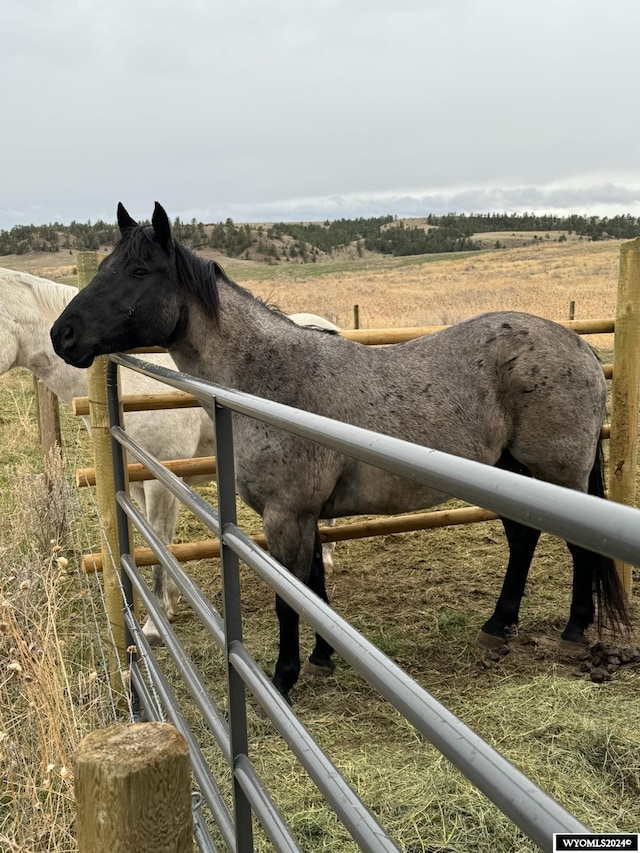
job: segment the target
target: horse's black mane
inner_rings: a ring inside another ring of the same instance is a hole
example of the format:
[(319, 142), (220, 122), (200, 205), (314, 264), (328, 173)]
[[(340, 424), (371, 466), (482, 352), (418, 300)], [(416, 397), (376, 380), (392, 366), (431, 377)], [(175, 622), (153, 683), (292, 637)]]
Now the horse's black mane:
[(173, 241), (177, 277), (181, 283), (191, 294), (197, 298), (208, 315), (217, 323), (220, 316), (220, 308), (217, 282), (220, 277), (228, 282), (230, 281), (223, 269), (217, 262), (203, 259), (187, 249), (178, 242)]

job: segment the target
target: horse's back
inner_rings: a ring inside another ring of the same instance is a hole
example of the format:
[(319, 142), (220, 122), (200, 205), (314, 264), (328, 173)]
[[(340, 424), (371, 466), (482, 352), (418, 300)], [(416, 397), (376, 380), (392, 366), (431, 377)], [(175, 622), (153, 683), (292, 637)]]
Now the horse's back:
[[(593, 350), (580, 336), (552, 321), (532, 315), (513, 312), (496, 312), (480, 316), (475, 323), (469, 322), (475, 336), (478, 352), (485, 352), (477, 361), (479, 371), (488, 367), (486, 375), (494, 379), (498, 404), (509, 424), (505, 448), (535, 475), (560, 484), (586, 490), (588, 476), (594, 461), (606, 407), (606, 383), (601, 366)], [(478, 365), (481, 358), (488, 360), (486, 365)]]
[[(350, 422), (442, 451), (494, 465), (506, 449), (538, 478), (584, 490), (594, 461), (605, 409), (606, 385), (602, 369), (593, 351), (578, 335), (549, 320), (518, 312), (494, 312), (476, 317), (429, 336), (371, 351), (369, 375), (365, 376), (352, 353), (350, 377), (341, 393), (344, 406), (351, 399)], [(394, 511), (404, 511), (411, 502), (425, 506), (438, 501), (438, 496), (407, 486), (403, 494), (392, 476), (347, 459), (327, 509), (338, 514), (341, 508), (352, 507), (365, 494), (370, 507), (378, 500), (381, 511), (387, 511), (399, 493), (402, 497)]]

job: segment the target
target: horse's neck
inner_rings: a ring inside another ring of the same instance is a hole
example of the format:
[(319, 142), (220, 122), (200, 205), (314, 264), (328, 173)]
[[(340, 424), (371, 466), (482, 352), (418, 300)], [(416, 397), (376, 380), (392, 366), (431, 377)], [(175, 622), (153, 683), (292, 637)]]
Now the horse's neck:
[[(5, 328), (11, 332), (6, 335), (2, 344), (2, 358), (1, 373), (13, 367), (27, 368), (64, 402), (70, 403), (73, 397), (86, 395), (87, 389), (86, 372), (68, 365), (54, 353), (49, 331), (59, 312), (45, 308), (36, 298), (32, 290), (26, 289), (21, 294), (21, 300), (11, 310), (8, 299), (4, 306), (5, 320)], [(69, 302), (75, 292), (69, 288)]]
[(220, 319), (218, 328), (213, 328), (211, 319), (206, 316), (198, 305), (191, 312), (187, 336), (171, 351), (180, 369), (222, 385), (226, 385), (253, 393), (264, 391), (270, 374), (277, 374), (282, 379), (291, 342), (297, 340), (302, 330), (285, 317), (267, 309), (260, 302), (249, 297), (231, 284), (219, 283)]
[(73, 397), (86, 396), (88, 392), (88, 387), (86, 375), (86, 371), (70, 366), (57, 356), (50, 344), (46, 343), (44, 347), (38, 352), (33, 352), (28, 364), (20, 365), (26, 367), (64, 402), (70, 405)]

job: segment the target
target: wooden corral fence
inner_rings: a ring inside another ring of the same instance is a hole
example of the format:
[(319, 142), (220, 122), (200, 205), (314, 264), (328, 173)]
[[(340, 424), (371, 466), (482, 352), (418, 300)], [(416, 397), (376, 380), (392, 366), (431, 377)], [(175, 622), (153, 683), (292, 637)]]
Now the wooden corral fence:
[[(112, 583), (116, 605), (109, 619), (121, 625), (122, 655), (133, 652), (131, 682), (147, 713), (153, 718), (154, 701), (135, 661), (136, 651), (143, 655), (163, 704), (189, 745), (194, 772), (228, 848), (243, 853), (253, 849), (251, 815), (256, 815), (277, 850), (299, 849), (248, 759), (245, 695), (247, 685), (363, 850), (397, 851), (397, 847), (340, 776), (242, 646), (237, 574), (238, 560), (242, 559), (297, 610), (304, 605), (305, 619), (318, 631), (431, 741), (544, 850), (552, 850), (552, 831), (581, 832), (587, 829), (543, 793), (318, 599), (236, 528), (231, 413), (236, 410), (282, 427), (289, 408), (234, 392), (216, 389), (216, 431), (219, 458), (226, 461), (218, 475), (219, 515), (190, 500), (166, 468), (195, 474), (198, 465), (214, 465), (214, 460), (180, 460), (162, 465), (135, 446), (119, 426), (119, 410), (131, 407), (131, 400), (119, 401), (114, 363), (136, 365), (130, 357), (99, 360), (96, 370), (105, 391), (94, 389), (89, 394), (96, 462), (95, 485), (104, 498), (100, 512), (105, 531), (101, 558), (91, 555), (84, 559), (85, 570), (101, 561), (107, 586)], [(571, 492), (565, 515), (547, 510), (556, 486), (528, 480), (527, 499), (543, 529), (618, 559), (630, 595), (631, 566), (640, 562), (640, 518), (634, 506), (640, 346), (640, 239), (622, 245), (618, 307), (615, 320), (574, 321), (565, 324), (583, 334), (615, 332), (610, 439), (610, 498), (629, 507), (604, 505), (593, 498)], [(223, 713), (197, 690), (203, 714), (233, 769), (234, 814), (229, 813), (203, 764), (202, 756), (173, 700), (135, 619), (133, 587), (161, 629), (168, 651), (197, 684), (197, 674), (190, 669), (137, 569), (149, 556), (131, 547), (129, 525), (132, 521), (153, 545), (153, 562), (162, 561), (226, 655), (228, 666), (228, 726)], [(505, 515), (530, 524), (532, 516), (521, 510), (522, 480), (509, 472), (483, 469), (474, 481), (474, 463), (415, 447), (407, 458), (395, 439), (378, 435), (372, 450), (372, 434), (365, 431), (306, 413), (283, 427), (401, 475), (438, 477), (442, 490), (468, 500), (471, 494), (485, 498), (490, 511), (472, 508), (369, 522), (364, 530), (352, 525), (323, 530), (324, 541), (358, 535), (416, 529), (455, 523)], [(181, 569), (179, 560), (203, 555), (193, 551), (175, 556), (158, 542), (127, 496), (127, 477), (156, 476), (184, 500), (222, 539), (224, 619), (214, 610)], [(367, 331), (344, 333), (368, 343), (385, 344), (434, 331), (424, 329)], [(168, 382), (184, 393), (196, 389), (200, 397), (212, 392), (208, 383), (171, 380), (170, 371), (142, 371)], [(121, 450), (112, 450), (112, 437), (145, 465), (125, 467)], [(195, 829), (203, 849), (210, 849), (200, 827)]]

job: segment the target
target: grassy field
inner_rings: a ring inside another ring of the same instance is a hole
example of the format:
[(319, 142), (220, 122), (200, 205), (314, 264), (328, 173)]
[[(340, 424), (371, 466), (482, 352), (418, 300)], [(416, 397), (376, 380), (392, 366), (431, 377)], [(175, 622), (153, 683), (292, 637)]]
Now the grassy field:
[[(521, 616), (521, 630), (506, 655), (485, 656), (475, 648), (476, 632), (492, 609), (504, 573), (506, 546), (498, 521), (478, 525), (341, 543), (327, 590), (336, 609), (525, 773), (595, 831), (637, 831), (640, 825), (640, 671), (633, 661), (618, 670), (612, 680), (601, 684), (585, 680), (576, 661), (559, 657), (556, 640), (566, 618), (571, 581), (569, 557), (563, 544), (544, 534), (535, 558)], [(89, 604), (100, 593), (77, 573), (80, 554), (98, 548), (98, 532), (90, 497), (67, 488), (59, 477), (55, 501), (43, 481), (30, 376), (19, 370), (0, 379), (0, 460), (2, 542), (0, 560), (0, 849), (74, 851), (71, 753), (86, 731), (119, 717), (116, 699), (109, 694), (99, 650), (105, 627)], [(485, 310), (517, 309), (565, 320), (572, 299), (579, 319), (614, 315), (619, 245), (568, 243), (519, 248), (460, 256), (278, 268), (231, 261), (227, 266), (232, 277), (286, 311), (314, 311), (350, 327), (355, 303), (359, 305), (363, 325), (371, 328), (452, 322)], [(452, 853), (472, 850), (509, 852), (536, 849), (346, 665), (339, 661), (333, 678), (301, 681), (293, 693), (294, 709), (406, 853)], [(305, 851), (352, 851), (357, 849), (266, 721), (251, 709), (251, 755)], [(269, 673), (275, 658), (276, 624), (271, 593), (246, 571), (242, 580), (247, 646)], [(224, 703), (224, 663), (184, 604), (175, 627), (217, 699)], [(186, 714), (227, 789), (228, 775), (212, 739), (185, 695), (165, 650), (158, 652), (184, 698)], [(67, 470), (90, 460), (88, 443), (73, 420), (64, 418)], [(222, 602), (217, 561), (191, 563), (189, 570), (217, 606)], [(185, 512), (179, 519), (178, 540), (184, 541), (209, 535)], [(254, 532), (259, 519), (240, 505), (241, 525)], [(257, 850), (269, 850), (269, 844), (257, 833)], [(304, 649), (311, 647), (311, 631), (303, 630)], [(201, 490), (213, 500), (216, 491), (210, 484)]]
[(387, 261), (385, 266), (369, 265), (360, 270), (350, 268), (313, 275), (315, 265), (309, 265), (310, 275), (303, 277), (298, 270), (286, 269), (279, 276), (264, 280), (253, 276), (248, 268), (240, 281), (263, 298), (269, 298), (287, 312), (305, 310), (326, 315), (345, 328), (353, 324), (353, 304), (359, 304), (361, 325), (370, 328), (423, 325), (454, 322), (484, 311), (507, 308), (538, 313), (558, 320), (567, 319), (570, 300), (575, 302), (576, 318), (611, 317), (615, 312), (618, 266), (618, 246), (613, 244), (574, 244), (544, 245), (519, 249), (459, 255), (451, 259), (440, 257), (429, 262), (403, 265)]
[[(352, 305), (360, 302), (363, 325), (369, 327), (422, 325), (422, 317), (427, 316), (426, 324), (451, 312), (462, 317), (497, 307), (544, 312), (555, 319), (566, 319), (569, 300), (575, 300), (578, 317), (606, 316), (614, 310), (618, 269), (619, 241), (550, 243), (541, 241), (538, 245), (495, 251), (388, 258), (353, 259), (324, 263), (270, 265), (223, 257), (207, 249), (202, 256), (218, 259), (230, 276), (264, 298), (271, 296), (282, 310), (334, 314), (339, 324), (348, 327), (353, 323)], [(74, 257), (62, 252), (34, 255), (8, 255), (0, 259), (1, 265), (72, 283), (75, 269)]]

